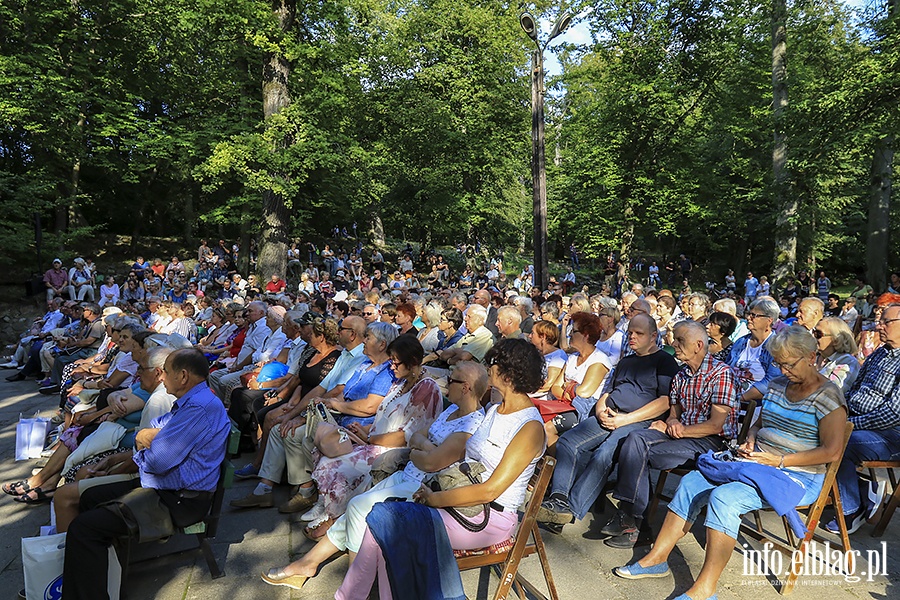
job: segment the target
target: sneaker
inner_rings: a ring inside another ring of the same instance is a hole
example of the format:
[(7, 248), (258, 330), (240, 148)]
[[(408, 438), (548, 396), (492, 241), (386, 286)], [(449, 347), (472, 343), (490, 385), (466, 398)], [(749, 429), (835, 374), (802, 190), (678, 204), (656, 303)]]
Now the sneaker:
[(0, 368), (11, 369), (17, 369), (19, 365), (16, 361), (9, 361), (4, 363), (0, 364)]
[(268, 508), (274, 506), (273, 497), (273, 492), (270, 491), (264, 494), (258, 495), (251, 493), (244, 497), (244, 498), (233, 500), (229, 503), (231, 507), (240, 508)]
[(625, 527), (621, 534), (605, 539), (604, 542), (609, 547), (621, 549), (631, 549), (638, 545), (642, 545), (652, 541), (650, 531), (642, 527), (632, 526)]
[(646, 567), (641, 566), (637, 561), (632, 564), (620, 567), (617, 567), (612, 570), (613, 574), (626, 579), (636, 579), (664, 577), (670, 574), (670, 570), (666, 561), (657, 565)]
[[(301, 515), (300, 519), (304, 521), (310, 521), (314, 523), (322, 518), (325, 514), (325, 507), (323, 502), (319, 502), (317, 501), (310, 510)], [(314, 527), (311, 523), (310, 528)]]
[[(859, 530), (866, 521), (866, 516), (869, 512), (865, 507), (861, 507), (854, 515), (844, 515), (845, 524), (847, 525), (847, 534), (852, 534)], [(831, 533), (840, 535), (840, 530), (837, 519), (836, 517), (825, 525), (825, 529)]]
[(876, 481), (870, 481), (867, 487), (868, 507), (866, 514), (867, 521), (873, 519), (883, 504), (887, 487), (887, 480)]
[(234, 471), (234, 478), (243, 480), (248, 479), (259, 479), (259, 468), (255, 467), (251, 462), (243, 467)]
[(17, 373), (11, 376), (6, 376), (6, 381), (11, 382), (15, 382), (22, 381), (26, 379), (26, 377), (23, 373), (19, 372), (17, 372)]
[(318, 498), (318, 494), (314, 492), (308, 496), (304, 496), (298, 492), (285, 503), (279, 506), (278, 510), (280, 513), (287, 514), (295, 513), (303, 511), (307, 511), (315, 505), (316, 505)]
[(49, 378), (46, 378), (41, 381), (38, 384), (39, 387), (45, 387), (53, 385), (53, 381)]
[(617, 510), (613, 516), (603, 527), (600, 531), (601, 535), (614, 536), (621, 535), (626, 529), (626, 521), (631, 523), (633, 528), (633, 519), (628, 517), (622, 510)]
[(565, 526), (564, 524), (551, 523), (543, 522), (538, 522), (539, 527), (556, 535), (561, 535), (562, 531)]
[(544, 501), (541, 505), (536, 518), (538, 522), (563, 525), (572, 523), (574, 516), (567, 502), (557, 498), (551, 497)]
[(39, 393), (43, 395), (52, 395), (59, 394), (61, 389), (59, 385), (53, 384), (47, 386), (43, 386), (39, 389)]

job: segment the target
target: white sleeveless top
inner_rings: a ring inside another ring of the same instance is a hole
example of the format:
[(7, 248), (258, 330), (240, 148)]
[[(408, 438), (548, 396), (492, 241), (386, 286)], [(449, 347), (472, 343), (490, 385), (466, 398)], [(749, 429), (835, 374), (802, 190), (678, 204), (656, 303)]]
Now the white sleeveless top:
[[(452, 404), (442, 412), (429, 428), (428, 437), (429, 441), (438, 446), (442, 444), (451, 434), (461, 432), (473, 435), (483, 420), (485, 411), (481, 408), (468, 414), (452, 420), (448, 420), (451, 415), (459, 409), (457, 405)], [(428, 474), (416, 467), (410, 459), (403, 473), (412, 479), (422, 482)]]
[[(499, 405), (492, 405), (487, 411), (482, 423), (469, 440), (466, 447), (466, 459), (480, 461), (486, 469), (481, 481), (487, 481), (499, 464), (509, 444), (522, 427), (529, 421), (535, 421), (543, 426), (543, 421), (537, 408), (531, 407), (517, 411), (511, 414), (500, 414), (497, 409)], [(522, 474), (496, 499), (497, 503), (509, 510), (515, 510), (523, 504), (527, 486), (537, 463), (546, 448), (545, 442), (542, 452), (532, 460)]]

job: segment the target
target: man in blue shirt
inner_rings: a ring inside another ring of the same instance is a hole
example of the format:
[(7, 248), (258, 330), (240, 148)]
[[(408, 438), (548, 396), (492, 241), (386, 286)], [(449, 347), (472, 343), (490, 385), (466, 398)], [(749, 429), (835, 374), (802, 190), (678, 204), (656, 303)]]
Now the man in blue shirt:
[(138, 477), (128, 481), (101, 485), (85, 490), (81, 497), (82, 513), (69, 525), (65, 556), (63, 598), (93, 600), (107, 598), (108, 548), (118, 537), (129, 536), (144, 539), (146, 516), (134, 513), (135, 499), (153, 489), (155, 497), (139, 506), (153, 506), (155, 515), (169, 513), (173, 527), (183, 527), (199, 521), (207, 514), (219, 476), (219, 468), (224, 457), (230, 426), (223, 404), (207, 387), (208, 361), (197, 349), (182, 349), (172, 353), (165, 362), (164, 385), (177, 399), (170, 412), (152, 421), (150, 427), (139, 431), (135, 441), (136, 451), (116, 455), (118, 459), (104, 463), (106, 473), (137, 473)]

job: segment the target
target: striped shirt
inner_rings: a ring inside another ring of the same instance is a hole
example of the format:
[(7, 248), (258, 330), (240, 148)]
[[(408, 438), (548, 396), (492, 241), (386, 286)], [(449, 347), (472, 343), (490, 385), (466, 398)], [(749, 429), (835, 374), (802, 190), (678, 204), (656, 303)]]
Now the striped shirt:
[(864, 363), (855, 382), (847, 394), (847, 403), (850, 414), (849, 419), (856, 429), (869, 430), (884, 430), (900, 426), (900, 349), (890, 348), (883, 345), (872, 353)]
[[(807, 397), (793, 402), (787, 398), (786, 392), (789, 381), (787, 377), (781, 376), (772, 380), (762, 401), (761, 420), (761, 427), (757, 435), (757, 444), (760, 450), (780, 455), (812, 450), (820, 445), (819, 421), (827, 415), (844, 405), (842, 393), (834, 383), (828, 381)], [(821, 473), (825, 471), (825, 465), (802, 467), (792, 467), (790, 469), (812, 473)]]
[(210, 390), (205, 382), (201, 382), (173, 403), (171, 411), (152, 421), (151, 427), (160, 429), (150, 447), (136, 452), (133, 459), (139, 470), (142, 487), (163, 490), (181, 490), (214, 491), (218, 482), (220, 465), (223, 459), (230, 430), (230, 423), (223, 404)]
[(694, 425), (706, 422), (711, 417), (713, 405), (722, 405), (729, 408), (729, 412), (720, 435), (727, 439), (734, 439), (737, 434), (737, 421), (739, 405), (739, 388), (731, 368), (707, 354), (695, 374), (686, 364), (673, 378), (670, 399), (671, 404), (679, 403), (682, 411), (680, 418), (681, 423), (686, 426)]

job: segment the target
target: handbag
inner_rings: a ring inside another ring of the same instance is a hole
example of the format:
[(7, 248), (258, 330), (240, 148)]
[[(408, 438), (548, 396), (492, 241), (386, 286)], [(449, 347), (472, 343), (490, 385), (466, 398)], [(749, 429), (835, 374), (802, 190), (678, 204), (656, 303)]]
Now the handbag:
[(376, 484), (386, 479), (395, 473), (404, 469), (407, 464), (410, 460), (410, 448), (394, 448), (383, 453), (376, 458), (371, 467), (370, 472), (372, 479), (372, 483)]
[[(479, 461), (462, 461), (426, 477), (422, 484), (434, 491), (445, 491), (456, 488), (481, 483), (481, 476), (485, 471), (485, 467)], [(489, 502), (482, 505), (462, 507), (444, 507), (443, 509), (462, 526), (470, 532), (479, 532), (486, 528), (489, 520), (491, 506)], [(465, 517), (474, 517), (483, 512), (483, 520), (479, 523), (472, 523)]]
[(307, 407), (306, 414), (306, 419), (304, 435), (302, 442), (303, 447), (310, 453), (315, 446), (315, 438), (316, 432), (320, 423), (328, 423), (337, 428), (338, 425), (334, 417), (322, 403), (312, 403)]
[(16, 427), (16, 451), (15, 458), (17, 461), (31, 459), (40, 457), (43, 450), (48, 428), (50, 424), (50, 418), (38, 417), (36, 412), (32, 418), (23, 418), (20, 412), (19, 420)]
[[(26, 598), (30, 600), (45, 600), (62, 598), (62, 594), (66, 533), (28, 538), (22, 538), (21, 542)], [(109, 564), (107, 590), (110, 600), (118, 600), (121, 586), (121, 568), (114, 547), (109, 547)]]
[(533, 402), (538, 409), (544, 422), (548, 422), (553, 419), (556, 415), (576, 411), (573, 401), (576, 396), (575, 390), (577, 389), (578, 384), (574, 379), (567, 382), (559, 399), (533, 399)]

